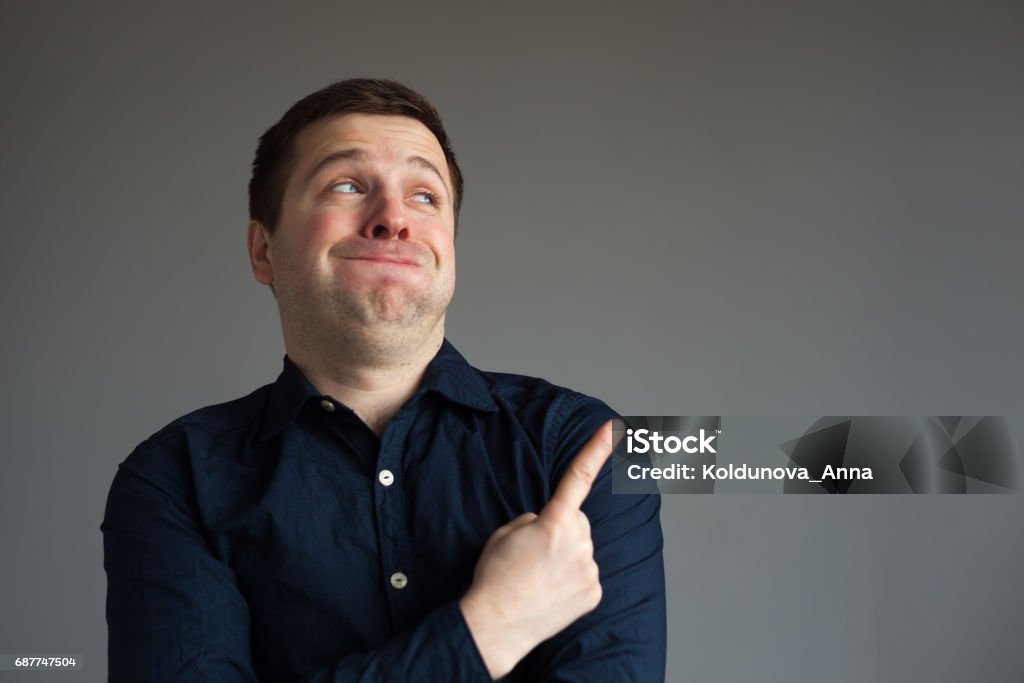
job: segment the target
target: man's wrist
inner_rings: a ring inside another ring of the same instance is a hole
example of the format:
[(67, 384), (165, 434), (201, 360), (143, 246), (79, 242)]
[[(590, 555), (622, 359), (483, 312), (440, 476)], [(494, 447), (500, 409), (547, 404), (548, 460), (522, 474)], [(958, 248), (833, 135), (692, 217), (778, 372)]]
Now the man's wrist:
[(458, 603), (471, 635), (491, 677), (497, 679), (509, 673), (515, 666), (537, 643), (528, 640), (494, 608), (475, 594), (467, 593)]

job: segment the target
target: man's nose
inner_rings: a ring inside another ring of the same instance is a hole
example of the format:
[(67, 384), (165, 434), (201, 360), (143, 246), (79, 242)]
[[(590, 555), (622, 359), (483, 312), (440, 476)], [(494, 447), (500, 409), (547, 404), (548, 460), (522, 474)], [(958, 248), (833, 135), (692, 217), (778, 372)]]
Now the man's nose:
[(374, 210), (369, 216), (363, 227), (362, 236), (368, 239), (399, 239), (404, 240), (409, 238), (409, 227), (406, 209), (400, 196), (387, 194), (380, 197)]

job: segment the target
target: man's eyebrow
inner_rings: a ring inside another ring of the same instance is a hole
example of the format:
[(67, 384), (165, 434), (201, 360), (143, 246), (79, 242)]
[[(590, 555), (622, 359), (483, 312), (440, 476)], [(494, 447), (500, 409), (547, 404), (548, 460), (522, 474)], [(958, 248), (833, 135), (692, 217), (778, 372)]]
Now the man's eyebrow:
[(307, 185), (319, 173), (326, 167), (337, 162), (347, 160), (364, 161), (367, 156), (363, 150), (355, 148), (349, 148), (336, 151), (323, 158), (311, 171), (307, 176), (305, 182)]
[(415, 167), (433, 172), (441, 182), (448, 194), (451, 192), (449, 187), (443, 176), (436, 166), (424, 157), (414, 155), (407, 158), (407, 163)]

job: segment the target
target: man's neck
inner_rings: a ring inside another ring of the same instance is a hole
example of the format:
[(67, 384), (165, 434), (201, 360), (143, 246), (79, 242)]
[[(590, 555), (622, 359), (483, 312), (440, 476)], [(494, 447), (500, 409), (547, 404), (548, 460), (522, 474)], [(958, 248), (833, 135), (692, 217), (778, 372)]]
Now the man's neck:
[(347, 340), (345, 344), (333, 347), (341, 353), (316, 353), (311, 349), (288, 347), (288, 356), (320, 393), (331, 396), (353, 410), (360, 419), (380, 437), (387, 423), (414, 394), (420, 386), (427, 367), (443, 343), (443, 325), (438, 331), (414, 346), (404, 348), (401, 353), (385, 354), (359, 351), (375, 348), (370, 340)]

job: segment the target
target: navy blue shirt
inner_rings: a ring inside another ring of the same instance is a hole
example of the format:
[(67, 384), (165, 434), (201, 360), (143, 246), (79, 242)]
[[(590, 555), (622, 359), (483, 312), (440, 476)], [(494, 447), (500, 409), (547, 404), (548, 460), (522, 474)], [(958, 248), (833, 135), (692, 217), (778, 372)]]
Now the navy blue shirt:
[[(119, 466), (110, 491), (103, 523), (111, 681), (425, 681), (490, 681), (457, 602), (469, 586), (483, 546), (493, 531), (525, 512), (540, 512), (575, 454), (613, 412), (602, 402), (532, 377), (477, 371), (445, 340), (417, 392), (388, 423), (380, 439), (345, 405), (318, 392), (287, 357), (278, 380), (238, 400), (202, 409), (177, 420), (146, 440)], [(611, 465), (607, 463), (582, 508), (590, 520), (603, 591), (600, 606), (533, 650), (504, 681), (661, 681), (664, 677), (666, 634), (660, 500), (656, 495), (611, 494)]]

